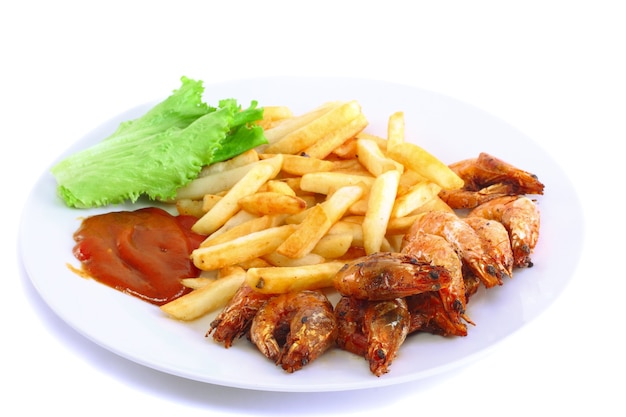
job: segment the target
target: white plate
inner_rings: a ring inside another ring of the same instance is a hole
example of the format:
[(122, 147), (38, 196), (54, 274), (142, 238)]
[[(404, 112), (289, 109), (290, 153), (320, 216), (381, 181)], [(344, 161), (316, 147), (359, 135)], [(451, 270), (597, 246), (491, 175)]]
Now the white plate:
[[(477, 357), (526, 324), (547, 308), (563, 290), (573, 273), (582, 245), (583, 229), (582, 212), (573, 187), (564, 173), (541, 147), (509, 125), (471, 106), (438, 94), (398, 84), (353, 79), (276, 77), (206, 85), (205, 99), (212, 105), (222, 98), (235, 97), (244, 105), (255, 98), (262, 105), (289, 105), (297, 115), (327, 101), (357, 98), (370, 122), (367, 131), (385, 136), (388, 116), (397, 110), (405, 112), (406, 136), (449, 163), (486, 151), (536, 174), (546, 186), (546, 195), (539, 198), (542, 220), (540, 240), (533, 258), (534, 268), (517, 272), (501, 287), (481, 292), (472, 298), (468, 310), (476, 326), (470, 328), (468, 337), (450, 339), (423, 334), (410, 336), (402, 347), (388, 374), (378, 378), (371, 374), (365, 360), (339, 350), (332, 350), (298, 372), (288, 374), (265, 358), (244, 338), (228, 350), (204, 337), (212, 316), (187, 324), (169, 319), (156, 307), (91, 280), (82, 279), (68, 269), (67, 263), (78, 265), (72, 255), (73, 233), (79, 225), (81, 217), (114, 209), (78, 210), (67, 208), (55, 194), (56, 183), (49, 170), (45, 171), (33, 189), (23, 213), (19, 244), (25, 268), (41, 296), (62, 319), (90, 340), (130, 360), (164, 372), (199, 381), (233, 387), (273, 391), (333, 391), (366, 388), (394, 384), (426, 377), (451, 369)], [(121, 121), (139, 117), (152, 103), (128, 111), (104, 124), (79, 141), (61, 157), (95, 143), (113, 131)], [(125, 205), (115, 209), (132, 209), (139, 206)]]

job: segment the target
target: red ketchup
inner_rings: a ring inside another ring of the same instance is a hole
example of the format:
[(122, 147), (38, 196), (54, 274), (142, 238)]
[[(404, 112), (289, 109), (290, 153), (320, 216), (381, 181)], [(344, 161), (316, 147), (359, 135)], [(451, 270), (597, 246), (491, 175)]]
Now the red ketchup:
[(190, 216), (174, 216), (162, 209), (153, 207), (130, 211), (118, 211), (92, 216), (85, 219), (74, 235), (75, 245), (73, 251), (74, 256), (82, 263), (83, 271), (97, 281), (156, 305), (163, 305), (191, 291), (180, 283), (181, 278), (196, 277), (199, 272), (190, 259), (191, 252), (206, 238), (191, 231), (191, 227), (197, 219)]

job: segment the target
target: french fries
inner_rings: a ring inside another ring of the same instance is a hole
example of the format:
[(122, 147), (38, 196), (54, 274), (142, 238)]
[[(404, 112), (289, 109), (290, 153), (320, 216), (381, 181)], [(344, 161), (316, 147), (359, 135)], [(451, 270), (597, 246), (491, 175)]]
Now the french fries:
[(276, 156), (265, 160), (253, 166), (212, 208), (195, 223), (192, 229), (195, 233), (202, 234), (209, 234), (215, 231), (227, 221), (232, 216), (239, 211), (239, 200), (254, 193), (265, 183), (277, 175), (282, 165), (282, 158), (280, 154)]
[(391, 215), (393, 217), (403, 217), (413, 212), (438, 195), (441, 190), (439, 185), (429, 181), (419, 181), (413, 185), (402, 195), (395, 200)]
[(357, 152), (359, 161), (372, 175), (376, 177), (390, 170), (398, 170), (401, 174), (404, 170), (404, 166), (385, 156), (376, 142), (372, 140), (359, 138), (357, 141)]
[(224, 306), (232, 297), (240, 286), (245, 282), (246, 276), (246, 272), (241, 268), (237, 268), (227, 275), (207, 283), (180, 297), (161, 306), (161, 310), (174, 318), (184, 321), (191, 321), (217, 309)]
[(284, 216), (278, 215), (266, 215), (258, 217), (253, 216), (249, 219), (246, 212), (241, 212), (240, 217), (242, 221), (228, 227), (220, 233), (217, 231), (205, 239), (200, 245), (200, 247), (205, 247), (231, 241), (236, 238), (246, 236), (252, 233), (262, 231), (282, 224)]
[(389, 117), (387, 133), (387, 143), (389, 147), (392, 147), (400, 144), (405, 141), (405, 126), (404, 113), (400, 111), (394, 113)]
[(277, 249), (282, 242), (295, 231), (296, 225), (283, 225), (259, 231), (224, 242), (208, 246), (201, 247), (193, 251), (192, 258), (195, 266), (200, 269), (208, 271), (239, 264), (267, 254)]
[(417, 145), (410, 142), (404, 142), (388, 148), (387, 151), (389, 156), (403, 165), (408, 169), (414, 170), (442, 188), (450, 190), (459, 189), (463, 187), (464, 181), (444, 163), (433, 155)]
[(344, 186), (362, 184), (369, 187), (374, 183), (375, 177), (359, 173), (331, 172), (320, 172), (307, 174), (302, 176), (299, 185), (301, 190), (319, 194), (329, 195), (333, 189)]
[(284, 214), (296, 214), (306, 209), (307, 205), (306, 201), (296, 196), (286, 195), (279, 192), (268, 191), (266, 192), (260, 192), (243, 197), (238, 201), (240, 208), (250, 213), (261, 215)]
[(191, 255), (194, 265), (206, 274), (215, 272), (216, 278), (188, 278), (184, 283), (193, 291), (161, 307), (164, 312), (179, 320), (192, 320), (224, 305), (240, 285), (245, 283), (260, 292), (271, 294), (332, 287), (333, 277), (344, 264), (355, 257), (380, 251), (400, 250), (403, 236), (422, 213), (432, 210), (452, 210), (437, 196), (442, 189), (459, 189), (464, 183), (446, 164), (418, 145), (406, 140), (404, 113), (399, 111), (389, 115), (386, 138), (366, 131), (368, 123), (358, 101), (330, 101), (302, 115), (293, 115), (287, 106), (266, 107), (265, 119), (259, 123), (264, 129), (269, 143), (232, 159), (203, 169), (198, 178), (179, 190), (175, 203), (179, 212), (198, 217), (192, 230), (207, 237)]
[[(323, 114), (296, 130), (287, 134), (265, 149), (265, 153), (283, 154), (297, 154), (314, 145), (321, 138), (328, 136), (332, 137), (335, 131), (342, 129), (354, 119), (361, 115), (360, 105), (355, 101), (350, 101), (343, 103), (339, 103)], [(351, 136), (347, 135), (340, 144)]]
[(292, 258), (299, 258), (310, 253), (319, 240), (324, 236), (333, 224), (328, 214), (321, 205), (316, 205), (308, 212), (302, 223), (295, 225), (293, 233), (286, 238), (276, 249), (278, 253), (284, 256)]
[(185, 186), (177, 190), (176, 200), (187, 199), (199, 199), (208, 194), (218, 194), (226, 191), (233, 187), (248, 171), (254, 167), (253, 162), (257, 162), (259, 159), (257, 152), (252, 150), (230, 160), (218, 163), (202, 170), (197, 178)]
[(330, 171), (334, 168), (335, 164), (331, 161), (326, 160), (309, 156), (297, 155), (283, 155), (283, 164), (282, 171), (290, 175), (301, 176), (307, 173), (316, 172), (325, 172)]
[(377, 177), (371, 188), (368, 200), (368, 207), (362, 225), (363, 231), (364, 247), (366, 254), (371, 254), (381, 250), (387, 229), (387, 225), (389, 221), (396, 197), (400, 174), (398, 170), (391, 170), (383, 173)]
[(333, 261), (320, 264), (304, 266), (286, 267), (252, 268), (248, 269), (245, 281), (251, 287), (256, 289), (260, 292), (268, 294), (276, 294), (309, 289), (318, 289), (330, 287), (334, 276), (345, 264), (345, 262)]

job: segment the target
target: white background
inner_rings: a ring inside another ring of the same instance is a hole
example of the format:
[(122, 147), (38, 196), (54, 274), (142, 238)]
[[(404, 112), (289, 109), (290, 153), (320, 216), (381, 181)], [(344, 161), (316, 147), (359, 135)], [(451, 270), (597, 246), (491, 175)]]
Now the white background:
[[(41, 1), (3, 2), (0, 9), (0, 117), (3, 206), (2, 297), (0, 314), (2, 339), (0, 413), (4, 415), (81, 414), (168, 415), (390, 415), (410, 412), (421, 415), (564, 415), (575, 412), (585, 415), (622, 415), (623, 378), (626, 371), (622, 324), (626, 273), (623, 260), (624, 223), (621, 202), (626, 111), (625, 14), (619, 1), (460, 1), (456, 2), (342, 1), (288, 2), (284, 1), (182, 2), (99, 2)], [(212, 82), (269, 75), (334, 75), (395, 81), (442, 93), (474, 105), (510, 123), (543, 146), (574, 182), (585, 212), (585, 244), (577, 271), (565, 291), (545, 313), (496, 347), (487, 356), (460, 369), (426, 380), (384, 388), (334, 393), (270, 393), (223, 388), (166, 375), (123, 359), (88, 341), (58, 319), (37, 294), (23, 270), (16, 249), (18, 225), (25, 200), (36, 179), (62, 151), (100, 123), (129, 108), (170, 94), (182, 74)]]

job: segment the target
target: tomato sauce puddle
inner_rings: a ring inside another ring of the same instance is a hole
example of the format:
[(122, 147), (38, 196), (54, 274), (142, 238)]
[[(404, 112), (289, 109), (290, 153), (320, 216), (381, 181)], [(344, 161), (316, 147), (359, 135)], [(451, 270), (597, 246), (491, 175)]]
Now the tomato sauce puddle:
[(97, 281), (156, 305), (163, 305), (191, 291), (180, 282), (182, 278), (195, 277), (200, 273), (189, 257), (191, 253), (206, 238), (191, 231), (191, 227), (197, 219), (191, 216), (175, 216), (155, 206), (131, 211), (110, 212), (85, 218), (74, 234), (75, 245), (73, 251), (74, 256), (82, 263), (83, 271)]

